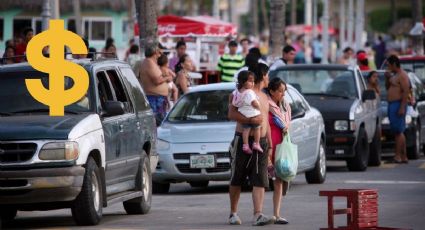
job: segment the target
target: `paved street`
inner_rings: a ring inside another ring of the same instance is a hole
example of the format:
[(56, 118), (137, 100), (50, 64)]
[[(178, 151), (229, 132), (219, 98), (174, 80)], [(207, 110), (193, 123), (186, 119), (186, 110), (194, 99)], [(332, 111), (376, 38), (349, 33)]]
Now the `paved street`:
[[(379, 192), (379, 220), (380, 226), (391, 227), (402, 227), (422, 230), (425, 223), (425, 159), (423, 156), (420, 160), (412, 161), (407, 165), (385, 164), (377, 168), (370, 168), (365, 172), (352, 173), (347, 171), (341, 162), (329, 162), (327, 181), (321, 185), (307, 185), (303, 175), (299, 175), (291, 187), (283, 206), (283, 215), (291, 222), (284, 229), (316, 229), (327, 226), (326, 198), (317, 196), (320, 190), (331, 190), (339, 188), (377, 188)], [(148, 215), (140, 216), (132, 216), (126, 215), (122, 205), (118, 204), (104, 210), (104, 216), (100, 225), (93, 227), (76, 227), (68, 210), (61, 210), (45, 212), (19, 212), (16, 221), (5, 227), (15, 229), (43, 228), (60, 229), (76, 228), (83, 229), (197, 229), (241, 229), (251, 228), (251, 212), (252, 208), (250, 196), (250, 192), (244, 192), (241, 197), (239, 214), (243, 222), (242, 226), (230, 226), (226, 224), (229, 208), (226, 182), (214, 182), (206, 189), (193, 189), (187, 184), (171, 185), (171, 194), (163, 195), (154, 195), (152, 211)], [(267, 215), (272, 213), (272, 192), (268, 191), (266, 194), (264, 211)], [(338, 215), (336, 223), (340, 225), (344, 225), (345, 217)], [(342, 207), (346, 204), (343, 199), (337, 199), (336, 207)], [(267, 226), (267, 229), (281, 229), (283, 226)]]

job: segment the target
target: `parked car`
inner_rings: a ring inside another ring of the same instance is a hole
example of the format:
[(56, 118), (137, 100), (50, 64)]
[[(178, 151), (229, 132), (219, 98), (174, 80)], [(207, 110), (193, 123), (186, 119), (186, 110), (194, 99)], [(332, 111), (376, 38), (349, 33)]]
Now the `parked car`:
[(366, 170), (368, 165), (379, 165), (381, 161), (381, 156), (380, 129), (381, 121), (379, 113), (379, 102), (373, 90), (367, 90), (365, 82), (358, 68), (356, 67), (344, 65), (302, 64), (296, 65), (287, 65), (269, 73), (270, 80), (277, 77), (292, 85), (302, 93), (307, 101), (321, 112), (325, 121), (326, 137), (326, 154), (328, 159), (339, 159), (346, 160), (349, 171), (362, 171)]
[[(406, 117), (406, 129), (404, 133), (406, 138), (407, 153), (408, 159), (418, 159), (422, 148), (425, 144), (425, 134), (425, 89), (420, 79), (412, 72), (408, 72), (409, 81), (412, 88), (412, 94), (416, 103), (407, 111), (409, 111)], [(395, 146), (394, 134), (390, 131), (389, 120), (387, 114), (388, 105), (387, 98), (387, 91), (385, 87), (385, 81), (384, 70), (378, 70), (379, 83), (380, 87), (382, 124), (381, 128), (382, 130), (382, 136), (381, 138), (383, 150), (394, 152)], [(366, 76), (369, 72), (364, 72), (363, 75)]]
[[(230, 179), (230, 169), (229, 146), (234, 136), (236, 123), (228, 120), (228, 97), (235, 88), (235, 83), (220, 83), (198, 86), (193, 88), (179, 100), (164, 120), (162, 124), (158, 129), (158, 150), (160, 158), (156, 171), (153, 175), (154, 192), (165, 193), (169, 191), (170, 183), (188, 182), (193, 187), (206, 187), (210, 181), (222, 181)], [(299, 155), (299, 172), (304, 172), (308, 183), (323, 183), (326, 175), (325, 137), (323, 119), (320, 113), (315, 109), (310, 107), (304, 99), (293, 87), (289, 86), (285, 99), (290, 103), (292, 110), (292, 124), (289, 131), (293, 142), (298, 145)]]
[[(151, 173), (155, 170), (158, 159), (156, 148), (156, 128), (152, 110), (135, 75), (127, 63), (115, 60), (92, 61), (88, 60), (74, 61), (89, 73), (89, 87), (85, 96), (80, 100), (65, 107), (65, 116), (49, 116), (49, 107), (35, 100), (26, 89), (25, 79), (40, 79), (44, 87), (48, 87), (49, 75), (33, 69), (28, 63), (0, 66), (0, 215), (3, 220), (12, 220), (17, 214), (17, 210), (45, 210), (70, 207), (75, 221), (79, 225), (95, 225), (101, 220), (103, 208), (122, 201), (127, 214), (144, 214), (150, 211), (152, 188)], [(71, 88), (74, 84), (72, 78), (65, 78), (65, 89)]]

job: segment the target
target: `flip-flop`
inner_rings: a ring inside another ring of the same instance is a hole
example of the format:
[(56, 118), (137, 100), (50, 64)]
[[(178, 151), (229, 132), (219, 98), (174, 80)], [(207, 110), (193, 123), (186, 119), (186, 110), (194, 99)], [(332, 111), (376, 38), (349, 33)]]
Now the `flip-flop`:
[(400, 160), (392, 159), (390, 160), (388, 160), (387, 163), (391, 163), (398, 164), (404, 163)]

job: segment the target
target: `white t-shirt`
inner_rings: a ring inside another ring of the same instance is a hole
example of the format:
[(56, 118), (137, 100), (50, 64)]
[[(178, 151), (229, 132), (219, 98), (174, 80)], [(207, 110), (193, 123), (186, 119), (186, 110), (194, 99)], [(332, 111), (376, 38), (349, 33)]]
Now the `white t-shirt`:
[(248, 118), (253, 117), (260, 115), (260, 111), (252, 106), (252, 101), (257, 100), (257, 102), (259, 101), (257, 96), (253, 90), (249, 89), (247, 89), (241, 92), (237, 89), (233, 91), (233, 97), (232, 104), (236, 107), (237, 107), (239, 112)]
[(271, 71), (275, 70), (280, 67), (284, 66), (287, 64), (281, 59), (276, 60), (271, 66), (270, 65), (269, 71)]

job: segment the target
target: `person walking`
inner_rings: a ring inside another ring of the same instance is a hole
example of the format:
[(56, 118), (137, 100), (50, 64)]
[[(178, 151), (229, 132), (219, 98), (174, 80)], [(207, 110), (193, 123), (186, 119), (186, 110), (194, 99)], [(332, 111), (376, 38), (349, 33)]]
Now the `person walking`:
[(395, 133), (395, 155), (392, 163), (408, 163), (408, 160), (406, 150), (406, 142), (405, 138), (404, 133), (406, 126), (405, 117), (406, 119), (406, 112), (408, 101), (409, 91), (410, 93), (409, 85), (409, 81), (407, 73), (400, 67), (400, 61), (398, 57), (394, 55), (392, 55), (386, 59), (388, 71), (392, 72), (395, 75), (393, 76), (387, 72), (385, 76), (387, 92), (388, 110), (388, 116), (390, 123), (390, 127), (391, 131)]
[[(271, 141), (270, 136), (269, 124), (267, 119), (269, 108), (267, 96), (262, 90), (268, 83), (268, 68), (266, 64), (259, 63), (256, 69), (252, 69), (256, 73), (255, 78), (255, 84), (253, 90), (259, 98), (261, 108), (259, 116), (248, 118), (239, 113), (236, 107), (232, 105), (233, 93), (229, 97), (229, 108), (228, 115), (229, 119), (237, 122), (235, 135), (230, 147), (231, 169), (231, 174), (229, 190), (230, 208), (229, 224), (234, 225), (239, 225), (243, 223), (237, 213), (241, 190), (242, 185), (248, 177), (253, 187), (252, 191), (253, 213), (253, 221), (252, 225), (259, 226), (270, 224), (275, 221), (262, 213), (265, 190), (268, 185), (267, 167), (268, 161), (268, 157), (267, 153), (260, 153), (255, 151), (250, 155), (244, 153), (242, 149), (242, 124), (253, 124), (260, 125), (260, 144), (263, 149), (268, 149), (269, 145)], [(254, 137), (250, 136), (250, 142), (252, 143)]]
[(238, 70), (244, 66), (244, 57), (241, 55), (236, 53), (238, 45), (237, 42), (232, 40), (233, 41), (230, 41), (228, 45), (229, 49), (229, 53), (224, 54), (219, 60), (217, 69), (220, 71), (221, 75), (221, 81), (224, 82), (230, 82), (234, 81), (234, 75)]
[[(287, 87), (285, 82), (278, 78), (273, 78), (270, 82), (267, 89), (269, 106), (268, 121), (269, 121), (272, 144), (269, 150), (269, 172), (274, 172), (274, 166), (276, 151), (276, 146), (282, 143), (284, 136), (287, 135), (290, 126), (291, 116), (291, 109), (288, 103), (285, 102), (284, 98)], [(273, 195), (273, 213), (275, 221), (275, 224), (287, 224), (289, 223), (285, 218), (281, 217), (280, 212), (282, 196), (285, 196), (289, 187), (289, 183), (280, 179), (279, 177), (275, 177), (273, 181), (274, 188)]]

